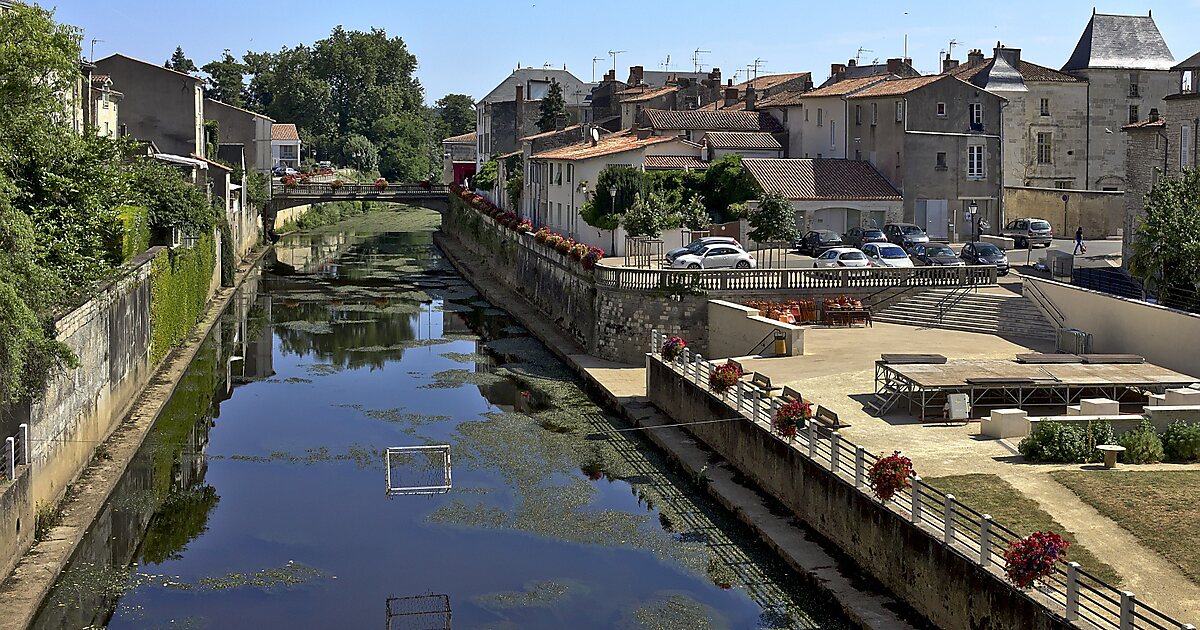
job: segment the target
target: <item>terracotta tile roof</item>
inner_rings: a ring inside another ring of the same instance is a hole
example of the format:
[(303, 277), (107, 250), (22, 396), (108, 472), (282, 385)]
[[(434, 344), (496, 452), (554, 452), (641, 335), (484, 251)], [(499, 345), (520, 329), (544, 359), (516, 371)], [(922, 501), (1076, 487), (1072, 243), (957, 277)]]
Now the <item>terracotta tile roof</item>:
[(106, 74), (93, 74), (91, 77), (91, 82), (92, 86), (99, 87), (103, 87), (110, 79), (110, 75)]
[(674, 111), (649, 109), (644, 112), (648, 124), (651, 128), (659, 130), (752, 131), (782, 132), (783, 128), (771, 115), (764, 112), (736, 111), (710, 111), (702, 110)]
[(869, 162), (853, 160), (824, 158), (810, 159), (789, 159), (745, 158), (743, 164), (763, 190), (769, 193), (779, 193), (791, 200), (900, 200), (903, 196)]
[(475, 131), (470, 132), (454, 136), (448, 137), (442, 140), (443, 143), (466, 143), (475, 144), (477, 140), (477, 135)]
[(848, 96), (853, 99), (860, 98), (886, 97), (903, 95), (941, 80), (955, 79), (949, 75), (931, 75), (926, 76), (907, 78), (892, 78), (864, 89)]
[(762, 76), (740, 83), (735, 86), (743, 93), (749, 85), (753, 85), (756, 90), (760, 90), (769, 89), (783, 83), (800, 78), (811, 78), (811, 72), (799, 72), (797, 73), (786, 73)]
[(703, 161), (699, 157), (691, 156), (652, 155), (644, 157), (644, 167), (647, 169), (670, 170), (681, 170), (685, 169), (698, 170), (703, 170), (708, 168), (708, 163)]
[(560, 130), (552, 130), (538, 133), (522, 137), (520, 140), (532, 140), (546, 138), (558, 134), (573, 131), (581, 128), (583, 124), (579, 123), (574, 125), (568, 126)]
[(728, 132), (712, 131), (705, 134), (705, 139), (709, 147), (719, 149), (760, 149), (779, 150), (783, 148), (781, 144), (772, 134), (764, 132)]
[(804, 92), (790, 90), (772, 95), (759, 101), (757, 108), (786, 107), (800, 105), (805, 98), (844, 96), (853, 92), (866, 88), (884, 80), (889, 77), (885, 75), (856, 78), (842, 80), (824, 87)]
[(638, 87), (625, 90), (621, 92), (622, 98), (621, 103), (632, 102), (644, 102), (679, 91), (677, 86), (667, 86), (655, 88), (650, 88), (647, 86), (638, 86)]
[(1166, 126), (1166, 122), (1164, 118), (1160, 118), (1154, 121), (1148, 120), (1144, 120), (1122, 126), (1122, 130), (1131, 130), (1153, 128), (1161, 128)]
[(531, 159), (550, 159), (574, 161), (630, 151), (665, 142), (678, 141), (677, 137), (663, 137), (653, 136), (645, 138), (639, 138), (633, 133), (628, 131), (617, 134), (613, 134), (602, 138), (594, 145), (588, 140), (573, 144), (548, 150), (532, 155)]
[[(1051, 82), (1082, 82), (1079, 78), (1053, 69), (1021, 60), (1017, 69), (1024, 80), (1028, 81)], [(966, 81), (970, 81), (978, 75), (985, 71), (992, 65), (994, 58), (988, 58), (980, 62), (963, 64), (945, 73), (957, 77)]]
[(271, 139), (283, 141), (296, 141), (300, 140), (297, 128), (295, 124), (285, 123), (274, 123), (272, 126)]

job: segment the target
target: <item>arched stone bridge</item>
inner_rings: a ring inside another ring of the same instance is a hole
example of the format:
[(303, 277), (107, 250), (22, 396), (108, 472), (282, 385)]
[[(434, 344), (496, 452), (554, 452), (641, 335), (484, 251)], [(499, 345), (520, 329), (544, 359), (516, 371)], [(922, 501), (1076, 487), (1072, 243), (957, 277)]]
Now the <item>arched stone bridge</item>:
[(268, 212), (275, 213), (288, 208), (317, 203), (340, 201), (367, 201), (401, 203), (423, 207), (443, 213), (447, 208), (448, 187), (444, 185), (419, 183), (409, 184), (389, 184), (381, 189), (372, 184), (361, 184), (347, 183), (337, 187), (327, 183), (305, 183), (289, 187), (279, 184), (272, 184), (272, 198), (266, 203)]

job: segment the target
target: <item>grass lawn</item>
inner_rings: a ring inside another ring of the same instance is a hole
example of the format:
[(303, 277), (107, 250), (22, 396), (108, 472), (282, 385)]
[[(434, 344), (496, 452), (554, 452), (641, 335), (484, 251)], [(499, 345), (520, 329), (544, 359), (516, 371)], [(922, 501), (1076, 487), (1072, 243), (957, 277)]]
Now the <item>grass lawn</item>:
[(1194, 581), (1200, 582), (1200, 546), (1195, 539), (1200, 530), (1200, 471), (1144, 471), (1114, 470), (1110, 471), (1058, 471), (1051, 473), (1054, 479), (1070, 489), (1084, 501), (1127, 530), (1143, 544), (1179, 567), (1185, 575)]
[(1022, 535), (1026, 535), (1035, 531), (1053, 531), (1071, 542), (1067, 555), (1067, 560), (1078, 562), (1084, 570), (1113, 585), (1120, 584), (1120, 577), (1111, 566), (1101, 561), (1077, 541), (1074, 534), (1067, 530), (1033, 500), (1026, 497), (999, 476), (990, 474), (967, 474), (924, 479), (926, 483), (943, 492), (955, 495), (958, 501), (982, 513), (990, 514), (996, 522)]

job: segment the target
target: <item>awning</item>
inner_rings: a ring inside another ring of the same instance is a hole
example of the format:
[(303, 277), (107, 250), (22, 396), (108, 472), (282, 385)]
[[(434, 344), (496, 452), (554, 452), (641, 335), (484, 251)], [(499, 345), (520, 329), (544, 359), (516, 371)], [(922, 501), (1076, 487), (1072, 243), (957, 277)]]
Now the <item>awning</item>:
[(156, 159), (174, 164), (189, 166), (203, 170), (207, 170), (208, 166), (207, 162), (203, 160), (171, 154), (157, 153), (152, 156)]

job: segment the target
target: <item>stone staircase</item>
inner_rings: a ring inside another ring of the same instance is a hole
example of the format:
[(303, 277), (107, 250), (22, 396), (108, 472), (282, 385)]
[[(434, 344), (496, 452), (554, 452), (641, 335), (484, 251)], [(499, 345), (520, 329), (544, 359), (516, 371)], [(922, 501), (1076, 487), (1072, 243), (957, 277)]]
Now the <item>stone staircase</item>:
[[(1056, 341), (1056, 330), (1035, 304), (1027, 298), (1003, 289), (982, 289), (977, 292), (958, 289), (931, 289), (893, 303), (874, 315), (872, 320), (925, 328), (936, 328), (1052, 341)], [(945, 314), (939, 318), (939, 313), (943, 309)]]

